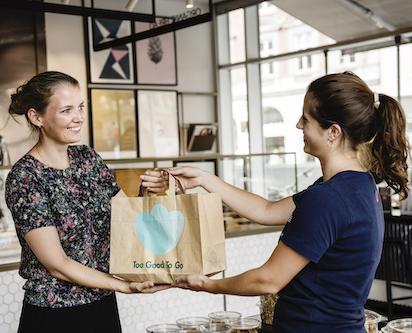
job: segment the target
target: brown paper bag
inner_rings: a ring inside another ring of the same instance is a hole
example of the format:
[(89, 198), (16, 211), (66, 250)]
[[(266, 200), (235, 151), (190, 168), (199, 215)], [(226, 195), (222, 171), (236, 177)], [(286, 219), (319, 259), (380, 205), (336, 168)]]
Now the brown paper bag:
[(117, 198), (112, 200), (110, 248), (110, 273), (129, 281), (144, 281), (148, 280), (158, 283), (172, 283), (176, 275), (201, 274), (208, 275), (225, 270), (225, 239), (221, 197), (215, 193), (203, 193), (175, 195), (175, 177), (169, 177), (169, 195), (164, 196)]

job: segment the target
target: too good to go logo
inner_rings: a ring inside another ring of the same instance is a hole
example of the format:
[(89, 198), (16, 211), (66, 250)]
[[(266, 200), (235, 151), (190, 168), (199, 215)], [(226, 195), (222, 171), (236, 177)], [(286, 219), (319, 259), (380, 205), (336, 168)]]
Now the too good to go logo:
[(155, 204), (149, 213), (139, 213), (135, 219), (134, 228), (137, 238), (146, 250), (156, 255), (161, 255), (166, 253), (175, 248), (181, 237), (183, 232), (185, 221), (184, 215), (179, 211), (168, 211), (164, 205), (160, 204)]

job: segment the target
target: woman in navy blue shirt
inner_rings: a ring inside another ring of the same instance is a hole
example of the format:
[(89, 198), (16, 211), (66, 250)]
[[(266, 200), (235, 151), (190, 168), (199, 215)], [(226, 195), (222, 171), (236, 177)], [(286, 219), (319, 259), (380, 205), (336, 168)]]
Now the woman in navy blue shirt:
[(278, 293), (280, 297), (276, 305), (272, 332), (364, 333), (364, 306), (381, 256), (384, 228), (383, 212), (374, 177), (384, 181), (404, 199), (407, 195), (407, 168), (408, 144), (405, 133), (406, 125), (404, 113), (399, 103), (389, 96), (372, 92), (360, 78), (350, 72), (322, 76), (310, 84), (304, 100), (303, 112), (296, 127), (303, 131), (304, 151), (318, 158), (322, 169), (323, 177), (305, 190), (290, 197), (274, 202), (239, 189), (224, 182), (215, 176), (196, 169), (187, 167), (171, 169), (170, 173), (178, 177), (186, 188), (201, 186), (211, 192), (219, 192), (226, 204), (243, 216), (264, 225), (286, 224), (278, 244), (267, 262), (260, 267), (232, 277), (216, 280), (198, 275), (178, 277), (175, 286), (200, 291), (240, 295), (260, 295), (270, 293)]

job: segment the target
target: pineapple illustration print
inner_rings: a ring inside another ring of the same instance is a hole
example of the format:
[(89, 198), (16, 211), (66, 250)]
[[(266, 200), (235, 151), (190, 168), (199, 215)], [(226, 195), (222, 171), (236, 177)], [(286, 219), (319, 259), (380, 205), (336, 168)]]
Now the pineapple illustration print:
[(161, 37), (156, 36), (155, 37), (151, 37), (149, 40), (148, 47), (148, 55), (151, 61), (155, 63), (155, 64), (159, 63), (162, 59), (163, 55), (162, 44), (160, 38)]

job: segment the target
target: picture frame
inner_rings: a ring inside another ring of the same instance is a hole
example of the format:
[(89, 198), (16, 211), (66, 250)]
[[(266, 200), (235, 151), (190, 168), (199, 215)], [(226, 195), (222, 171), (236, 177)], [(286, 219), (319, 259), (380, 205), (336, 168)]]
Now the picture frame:
[(179, 139), (177, 101), (177, 91), (155, 90), (137, 90), (138, 119), (139, 151), (139, 157), (166, 157), (179, 155)]
[(90, 83), (104, 83), (127, 84), (132, 84), (135, 82), (133, 57), (133, 48), (131, 43), (126, 44), (99, 51), (94, 51), (93, 46), (105, 42), (130, 35), (132, 31), (130, 21), (101, 18), (88, 18), (88, 25), (89, 61)]
[[(138, 41), (135, 43), (136, 65), (136, 70), (137, 84), (142, 85), (166, 85), (177, 86), (177, 71), (176, 48), (176, 43), (175, 32), (168, 33)], [(135, 31), (136, 33), (148, 30), (151, 28), (152, 24), (144, 22), (135, 22)]]
[(138, 154), (137, 126), (136, 117), (135, 91), (122, 89), (91, 89), (90, 95), (91, 97), (91, 111), (90, 115), (92, 130), (92, 138), (93, 146), (100, 155), (105, 159), (116, 159), (137, 158)]
[(187, 152), (195, 152), (197, 153), (202, 152), (206, 152), (208, 153), (213, 152), (215, 144), (217, 133), (217, 126), (213, 124), (190, 124), (188, 128), (187, 137)]

